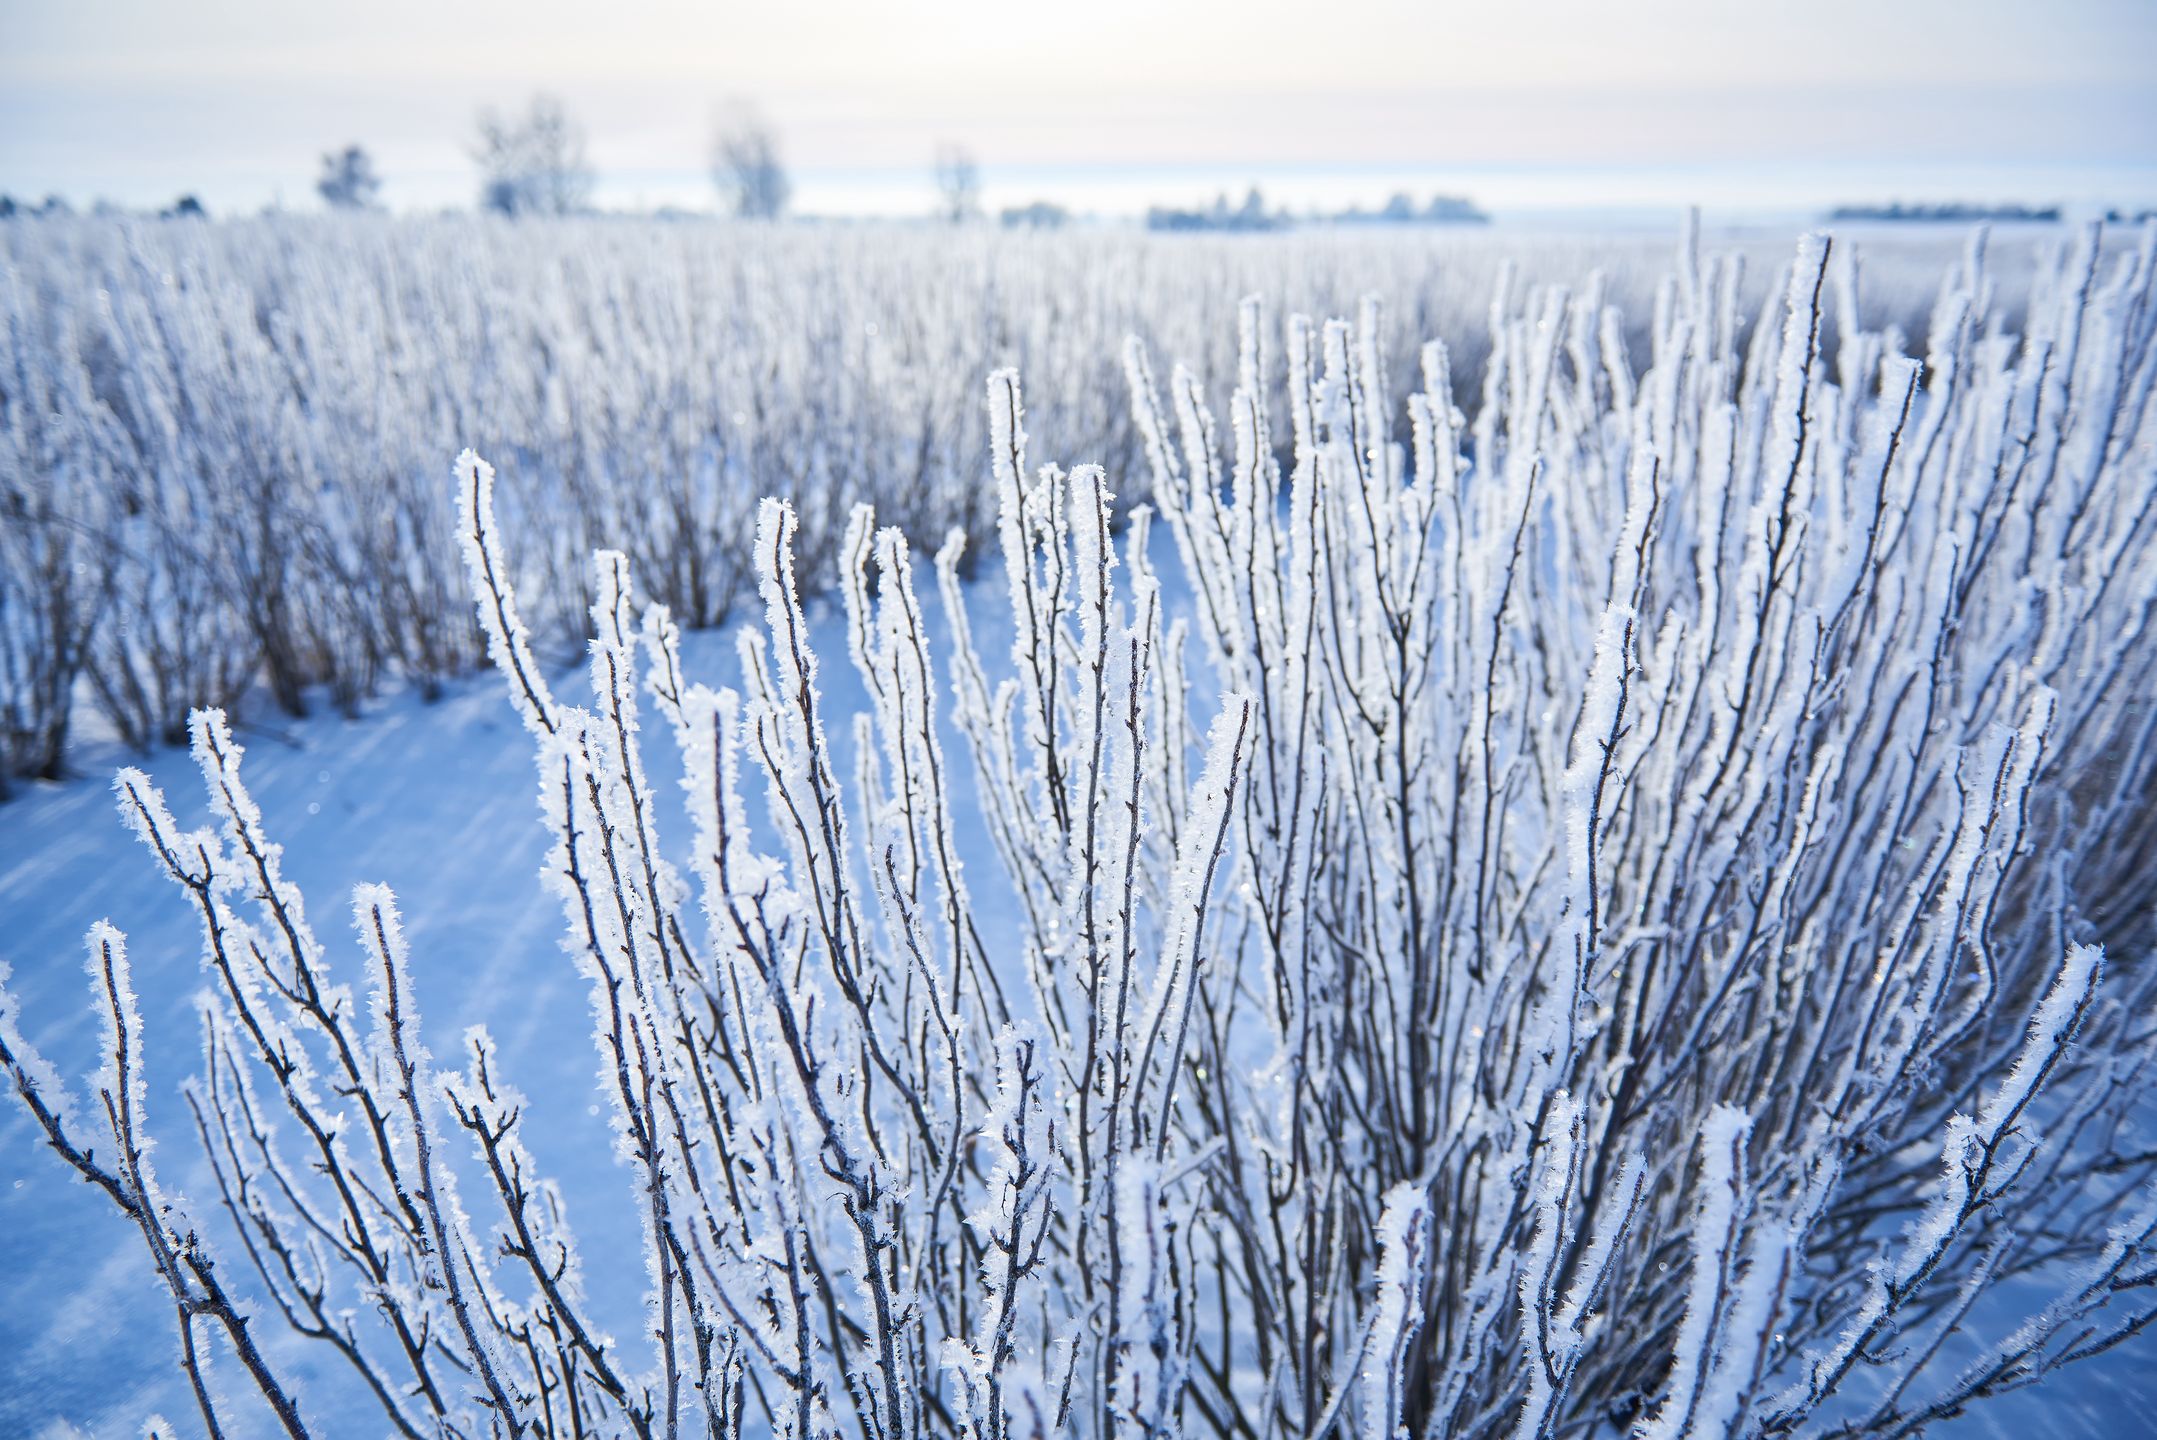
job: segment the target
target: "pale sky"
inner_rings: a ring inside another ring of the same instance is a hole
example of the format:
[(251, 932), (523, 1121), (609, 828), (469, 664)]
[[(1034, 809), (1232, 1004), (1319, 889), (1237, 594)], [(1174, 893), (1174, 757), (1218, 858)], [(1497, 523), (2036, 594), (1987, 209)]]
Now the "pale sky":
[(714, 204), (704, 165), (714, 118), (731, 100), (753, 101), (779, 131), (802, 209), (913, 212), (928, 205), (930, 158), (939, 140), (962, 143), (978, 156), (992, 205), (1045, 196), (1104, 211), (1203, 198), (1256, 180), (1290, 203), (1380, 202), (1392, 188), (1458, 188), (1494, 206), (1821, 203), (1892, 198), (2157, 203), (2157, 2), (2141, 0), (1434, 0), (1220, 0), (1030, 4), (968, 0), (573, 4), (552, 0), (0, 0), (0, 192), (151, 205), (193, 190), (216, 212), (310, 205), (321, 152), (354, 140), (370, 148), (396, 208), (469, 205), (475, 186), (470, 140), (481, 107), (516, 108), (539, 89), (559, 96), (584, 125), (606, 205)]

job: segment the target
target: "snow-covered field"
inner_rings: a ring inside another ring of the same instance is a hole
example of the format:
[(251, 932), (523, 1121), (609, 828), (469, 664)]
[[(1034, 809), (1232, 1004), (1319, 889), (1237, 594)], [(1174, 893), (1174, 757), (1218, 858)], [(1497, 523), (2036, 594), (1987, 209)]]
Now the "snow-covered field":
[[(680, 636), (680, 670), (743, 701), (675, 685), (664, 625), (639, 650), (635, 448), (574, 462), (618, 489), (579, 512), (564, 470), (609, 365), (548, 351), (501, 446), (504, 525), (486, 529), (481, 468), (419, 454), (464, 394), (376, 458), (438, 512), (437, 619), (466, 657), (468, 585), (514, 678), (379, 656), (379, 679), (301, 720), (249, 693), (240, 771), (362, 1031), (374, 985), (348, 897), (377, 881), (397, 893), (421, 1040), (447, 1079), (483, 1022), (581, 1247), (582, 1296), (524, 1295), (494, 1192), (444, 1103), (336, 1163), (407, 1186), (429, 1129), (462, 1191), (451, 1266), (503, 1319), (467, 1332), (418, 1225), (357, 1204), (403, 1271), (379, 1292), (311, 1261), (385, 1374), (399, 1364), (375, 1310), (432, 1324), (441, 1399), (399, 1383), (398, 1413), (480, 1434), (483, 1371), (554, 1435), (560, 1386), (580, 1384), (600, 1433), (637, 1433), (678, 1390), (685, 1433), (704, 1433), (703, 1384), (740, 1400), (749, 1433), (809, 1427), (1018, 1435), (1069, 1384), (1068, 1431), (1216, 1433), (1231, 1407), (1295, 1434), (1322, 1417), (1377, 1436), (1406, 1416), (1446, 1434), (1701, 1430), (1861, 1420), (1888, 1434), (2030, 1335), (2034, 1365), (2149, 1312), (2148, 966), (2157, 539), (2150, 241), (2038, 268), (2025, 239), (1946, 276), (1952, 245), (1887, 235), (1874, 305), (1815, 247), (1759, 236), (1750, 275), (1685, 254), (1664, 286), (1646, 244), (1526, 244), (1524, 279), (1575, 278), (1571, 298), (1518, 283), (1486, 314), (1504, 235), (1421, 248), (1334, 238), (1179, 248), (1100, 237), (968, 249), (962, 285), (913, 239), (825, 237), (793, 278), (834, 333), (873, 311), (933, 355), (813, 345), (785, 361), (842, 394), (865, 364), (951, 401), (929, 504), (874, 458), (891, 442), (877, 387), (767, 423), (839, 425), (845, 441), (790, 487), (806, 521), (744, 499), (727, 514), (756, 667), (724, 627)], [(287, 1333), (236, 1241), (180, 1086), (203, 1069), (201, 1005), (236, 1034), (292, 973), (258, 879), (229, 872), (230, 929), (266, 948), (261, 980), (217, 996), (190, 899), (121, 820), (107, 773), (138, 764), (184, 828), (213, 823), (195, 760), (176, 748), (137, 758), (86, 717), (65, 780), (29, 782), (0, 809), (0, 948), (16, 1023), (75, 1089), (74, 1130), (112, 1164), (85, 1084), (101, 1053), (82, 936), (101, 918), (125, 933), (142, 1019), (153, 1153), (317, 1435), (387, 1434), (384, 1410), (329, 1347)], [(195, 1429), (168, 1292), (139, 1236), (12, 1105), (0, 1113), (0, 1433), (128, 1435), (154, 1410)], [(406, 266), (478, 231), (240, 228), (12, 244), (16, 374), (67, 275)], [(460, 261), (480, 295), (543, 271), (651, 339), (696, 318), (701, 238), (592, 225)], [(2156, 1399), (2144, 1336), (1933, 1427), (1946, 1435), (2136, 1434)], [(615, 1153), (668, 1105), (618, 1089), (614, 1040), (650, 1046), (637, 1078), (720, 1093), (725, 1117)], [(847, 522), (858, 497), (930, 543), (957, 521), (984, 557), (964, 581)], [(195, 1323), (228, 1434), (277, 1433), (208, 1315)], [(269, 407), (325, 496), (365, 481), (323, 472), (354, 412)], [(394, 408), (459, 341), (403, 336), (368, 407)], [(1355, 324), (1286, 327), (1234, 301), (1267, 285)], [(610, 1342), (520, 1352), (514, 1326), (572, 1315)], [(1020, 334), (980, 344), (982, 289), (1028, 288)], [(542, 659), (531, 663), (486, 577), (515, 575)], [(589, 681), (564, 632), (591, 600), (608, 626)], [(652, 351), (615, 413), (645, 416), (675, 361)], [(302, 1230), (291, 1192), (259, 1198), (258, 1236)], [(563, 556), (610, 539), (633, 553), (578, 580)], [(62, 452), (15, 413), (13, 464)], [(179, 395), (221, 383), (204, 350), (170, 381)], [(1015, 1079), (1016, 1034), (1048, 1056), (1042, 1085)], [(781, 347), (778, 304), (732, 344)], [(720, 1153), (739, 1197), (685, 1182)], [(1390, 280), (1402, 301), (1385, 317), (1355, 297)], [(612, 725), (635, 703), (642, 770)], [(995, 1275), (1032, 1233), (1044, 1263)], [(252, 372), (231, 413), (283, 387)], [(986, 1320), (1016, 1295), (1008, 1352)], [(692, 1325), (742, 1348), (714, 1364)], [(782, 559), (798, 535), (806, 613)], [(715, 461), (711, 493), (751, 480)]]
[[(584, 632), (589, 552), (608, 545), (628, 553), (637, 585), (691, 628), (724, 620), (747, 595), (755, 500), (777, 494), (796, 504), (805, 566), (822, 571), (852, 503), (864, 501), (929, 549), (955, 524), (983, 540), (994, 522), (978, 386), (993, 368), (1018, 366), (1036, 391), (1036, 426), (1068, 460), (1105, 464), (1133, 500), (1150, 484), (1125, 393), (1119, 350), (1131, 334), (1225, 388), (1234, 370), (1235, 303), (1257, 293), (1283, 314), (1347, 315), (1370, 293), (1392, 308), (1382, 345), (1394, 373), (1412, 374), (1425, 338), (1449, 340), (1461, 402), (1471, 402), (1502, 280), (1515, 301), (1533, 284), (1565, 283), (1617, 307), (1625, 341), (1641, 364), (1674, 244), (1667, 233), (1446, 231), (1161, 237), (1123, 231), (1035, 234), (880, 226), (756, 227), (598, 219), (521, 227), (472, 218), (286, 217), (205, 226), (51, 219), (0, 226), (0, 448), (10, 524), (0, 536), (0, 782), (63, 764), (70, 736), (109, 729), (141, 742), (181, 736), (191, 706), (234, 705), (254, 685), (274, 704), (352, 704), (394, 675), (430, 682), (478, 660), (439, 484), (444, 457), (472, 444), (506, 473), (503, 521), (541, 634), (574, 646)], [(1869, 227), (1860, 286), (1871, 322), (1920, 338), (1961, 234), (1921, 227)], [(1703, 243), (1743, 265), (1732, 295), (1741, 329), (1771, 300), (1793, 233), (1711, 230)], [(1996, 304), (2011, 319), (2022, 303), (2040, 230), (1994, 236)]]

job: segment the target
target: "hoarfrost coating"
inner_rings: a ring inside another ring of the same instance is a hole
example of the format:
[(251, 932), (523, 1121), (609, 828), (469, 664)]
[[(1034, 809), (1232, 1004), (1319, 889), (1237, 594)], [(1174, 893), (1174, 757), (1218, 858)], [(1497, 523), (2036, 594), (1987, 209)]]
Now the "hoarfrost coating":
[[(1490, 280), (1504, 265), (1521, 281), (1608, 271), (1602, 291), (1635, 319), (1605, 313), (1603, 343), (1644, 351), (1665, 244), (1659, 239), (1464, 234), (1219, 237), (675, 225), (660, 221), (561, 219), (541, 226), (345, 215), (178, 226), (114, 218), (0, 225), (0, 608), (0, 787), (81, 768), (85, 740), (185, 744), (190, 710), (224, 707), (237, 722), (329, 704), (348, 715), (399, 682), (431, 694), (486, 653), (462, 600), (458, 529), (437, 495), (442, 452), (471, 443), (511, 480), (493, 533), (512, 554), (540, 653), (582, 648), (591, 549), (621, 547), (637, 586), (690, 630), (727, 623), (752, 596), (755, 502), (770, 493), (796, 505), (804, 574), (822, 582), (853, 504), (864, 501), (921, 545), (956, 525), (980, 542), (995, 528), (995, 496), (976, 479), (984, 432), (977, 377), (1000, 366), (1026, 366), (1042, 418), (1071, 452), (1104, 465), (1128, 499), (1144, 494), (1146, 463), (1120, 383), (1123, 338), (1136, 333), (1205, 374), (1229, 373), (1235, 296), (1253, 289), (1310, 311), (1344, 312), (1375, 290), (1414, 313), (1408, 338), (1448, 332), (1464, 380), (1479, 361)], [(1936, 238), (1873, 239), (1865, 287), (1884, 325), (1920, 334), (1943, 246)], [(1748, 309), (1783, 256), (1778, 239), (1742, 235)], [(1365, 332), (1405, 374), (1416, 352), (1396, 336)], [(1996, 303), (2017, 311), (2027, 267), (2007, 267)]]
[[(854, 1435), (1911, 1435), (2141, 1337), (2157, 1317), (2157, 1157), (2132, 1139), (2150, 1079), (2157, 763), (2157, 503), (2157, 230), (2111, 258), (2093, 233), (2043, 262), (2016, 332), (1980, 243), (1944, 277), (1922, 368), (1865, 318), (1846, 249), (1807, 239), (1747, 337), (1738, 267), (1682, 246), (1636, 370), (1606, 290), (1501, 285), (1476, 414), (1461, 413), (1445, 341), (1423, 344), (1399, 401), (1381, 307), (1322, 324), (1239, 305), (1227, 426), (1195, 369), (1157, 370), (1142, 342), (1117, 351), (1147, 476), (1032, 463), (1018, 375), (989, 376), (986, 419), (1010, 659), (984, 655), (965, 610), (963, 528), (936, 555), (942, 631), (921, 603), (907, 530), (855, 508), (836, 529), (836, 625), (811, 619), (798, 505), (763, 500), (746, 560), (763, 603), (730, 686), (691, 680), (671, 607), (636, 609), (633, 549), (593, 557), (586, 702), (541, 675), (486, 465), (468, 452), (451, 475), (480, 627), (534, 750), (546, 885), (589, 993), (598, 1090), (621, 1162), (614, 1201), (577, 1218), (645, 1259), (642, 1322), (615, 1336), (595, 1321), (563, 1210), (524, 1140), (534, 1125), (483, 1028), (437, 1069), (410, 993), (427, 964), (383, 887), (356, 895), (357, 954), (316, 939), (218, 712), (191, 722), (215, 825), (189, 833), (143, 773), (120, 776), (121, 808), (202, 924), (206, 1071), (187, 1094), (215, 1191), (189, 1207), (150, 1175), (139, 1052), (180, 1042), (139, 1024), (117, 931), (93, 933), (91, 977), (108, 1019), (98, 1109), (70, 1108), (0, 995), (0, 1058), (50, 1148), (135, 1225), (177, 1308), (181, 1360), (212, 1431), (256, 1407), (292, 1434), (335, 1425), (250, 1337), (279, 1323), (346, 1369), (395, 1434)], [(680, 748), (689, 845), (646, 767), (648, 705)], [(858, 674), (863, 714), (834, 710), (841, 649)]]

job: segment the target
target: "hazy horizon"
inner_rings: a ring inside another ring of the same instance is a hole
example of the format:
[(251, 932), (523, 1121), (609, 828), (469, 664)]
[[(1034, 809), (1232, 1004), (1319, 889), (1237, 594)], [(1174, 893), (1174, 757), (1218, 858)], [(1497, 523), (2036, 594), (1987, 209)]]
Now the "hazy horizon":
[(393, 210), (470, 206), (477, 186), (469, 147), (481, 109), (515, 110), (537, 91), (559, 96), (585, 129), (602, 208), (712, 207), (705, 158), (717, 116), (746, 101), (778, 131), (801, 213), (913, 214), (929, 208), (934, 146), (957, 142), (977, 156), (990, 208), (1044, 198), (1105, 215), (1196, 202), (1255, 183), (1290, 207), (1374, 205), (1396, 190), (1464, 192), (1501, 214), (1581, 208), (1657, 211), (1697, 202), (1738, 216), (1887, 200), (2149, 205), (2157, 192), (2157, 7), (2121, 0), (2030, 7), (2003, 0), (1870, 6), (1851, 0), (1738, 7), (1651, 0), (1620, 8), (1569, 0), (1474, 8), (1342, 0), (1313, 25), (1308, 9), (1276, 3), (1066, 7), (945, 0), (896, 8), (848, 0), (784, 14), (672, 3), (636, 5), (590, 22), (571, 4), (323, 4), (304, 11), (239, 0), (177, 8), (124, 0), (61, 7), (0, 0), (0, 192), (144, 206), (192, 192), (218, 213), (310, 207), (321, 153), (352, 142), (371, 150)]

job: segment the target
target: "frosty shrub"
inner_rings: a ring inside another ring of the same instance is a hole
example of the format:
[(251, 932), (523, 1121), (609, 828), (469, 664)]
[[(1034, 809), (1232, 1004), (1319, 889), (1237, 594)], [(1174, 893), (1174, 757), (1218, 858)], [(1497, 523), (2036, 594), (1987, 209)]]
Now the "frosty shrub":
[[(133, 747), (184, 739), (192, 708), (356, 706), (385, 682), (430, 690), (481, 656), (439, 482), (444, 447), (471, 443), (504, 470), (504, 533), (541, 652), (582, 653), (594, 547), (621, 548), (640, 594), (666, 604), (685, 631), (729, 622), (756, 594), (751, 552), (759, 496), (794, 504), (803, 575), (823, 585), (855, 502), (932, 548), (955, 525), (979, 543), (994, 532), (994, 499), (977, 475), (985, 443), (978, 377), (1014, 365), (1044, 389), (1041, 422), (1141, 498), (1146, 468), (1120, 375), (1119, 346), (1132, 333), (1217, 375), (1234, 367), (1234, 295), (1257, 291), (1313, 313), (1341, 313), (1375, 290), (1404, 307), (1388, 362), (1412, 368), (1414, 335), (1453, 335), (1472, 374), (1492, 285), (1604, 271), (1638, 358), (1667, 246), (1661, 238), (1336, 234), (1212, 237), (570, 219), (412, 218), (343, 213), (173, 226), (151, 220), (38, 218), (0, 226), (0, 781), (63, 770), (70, 724), (92, 714)], [(1939, 240), (1878, 240), (1869, 249), (1868, 289), (1880, 323), (1920, 327), (1945, 252)], [(1744, 305), (1756, 309), (1785, 246), (1752, 238)], [(2019, 309), (2023, 266), (2008, 265), (2003, 311)]]
[[(2039, 275), (2021, 335), (2002, 327), (1979, 244), (1947, 279), (1922, 367), (1857, 314), (1853, 272), (1808, 238), (1744, 351), (1733, 267), (1681, 256), (1636, 374), (1610, 308), (1551, 289), (1501, 295), (1476, 419), (1456, 409), (1445, 345), (1427, 344), (1398, 428), (1379, 315), (1276, 329), (1247, 302), (1225, 425), (1186, 369), (1161, 386), (1142, 346), (1123, 357), (1157, 508), (1117, 513), (1102, 468), (1033, 468), (1014, 373), (987, 384), (1010, 657), (983, 655), (969, 628), (956, 537), (933, 567), (949, 637), (933, 651), (907, 540), (856, 509), (836, 551), (848, 646), (870, 710), (828, 715), (796, 576), (797, 514), (766, 500), (750, 558), (764, 608), (728, 689), (684, 676), (670, 612), (635, 608), (623, 553), (595, 563), (588, 699), (557, 696), (521, 619), (486, 463), (458, 461), (459, 533), (490, 655), (532, 740), (550, 891), (585, 979), (623, 1203), (582, 1223), (635, 1226), (649, 1271), (643, 1327), (610, 1337), (589, 1317), (568, 1217), (527, 1151), (528, 1112), (481, 1028), (436, 1060), (421, 1043), (403, 928), (386, 889), (353, 896), (356, 963), (319, 939), (250, 798), (222, 715), (191, 725), (215, 822), (189, 831), (139, 772), (119, 776), (121, 808), (203, 921), (207, 1066), (185, 1095), (225, 1220), (157, 1184), (149, 1153), (140, 1033), (119, 935), (93, 931), (90, 970), (110, 1027), (90, 1105), (72, 1110), (0, 1001), (0, 1054), (52, 1147), (139, 1227), (172, 1299), (206, 1424), (245, 1399), (203, 1385), (200, 1356), (225, 1349), (293, 1436), (309, 1411), (252, 1343), (266, 1320), (342, 1355), (398, 1435), (1173, 1436), (1904, 1435), (2117, 1344), (2157, 1319), (2157, 1159), (2134, 1134), (2152, 1062), (2149, 895), (2157, 874), (2154, 737), (2153, 238), (2139, 249), (2100, 271), (2094, 236)], [(646, 729), (668, 730), (686, 762), (680, 798), (646, 780)], [(960, 806), (977, 805), (1003, 876), (960, 851)], [(1178, 575), (1149, 560), (1153, 523), (1173, 537)]]

